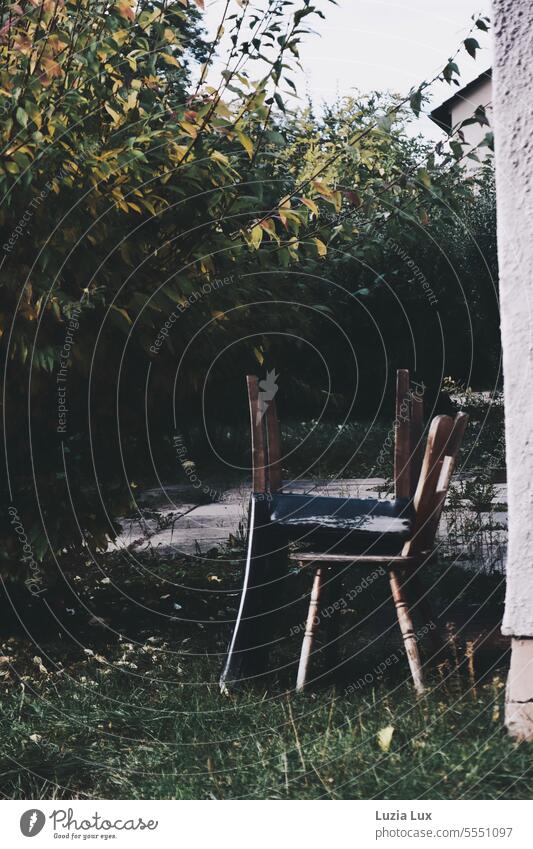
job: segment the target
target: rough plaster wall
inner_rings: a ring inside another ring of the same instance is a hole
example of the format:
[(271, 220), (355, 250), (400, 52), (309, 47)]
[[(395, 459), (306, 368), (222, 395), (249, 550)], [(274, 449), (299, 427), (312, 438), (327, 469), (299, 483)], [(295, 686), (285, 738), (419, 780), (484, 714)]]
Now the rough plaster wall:
[(503, 632), (515, 636), (533, 636), (533, 177), (533, 3), (529, 0), (493, 0), (495, 48), (494, 79), (494, 123), (496, 150), (496, 176), (498, 219), (498, 240), (504, 372), (509, 508), (509, 540), (507, 593)]

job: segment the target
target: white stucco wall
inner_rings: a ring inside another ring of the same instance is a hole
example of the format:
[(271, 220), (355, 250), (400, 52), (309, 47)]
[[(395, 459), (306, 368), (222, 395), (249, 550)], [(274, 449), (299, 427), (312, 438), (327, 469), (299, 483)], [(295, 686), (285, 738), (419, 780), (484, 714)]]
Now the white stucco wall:
[(533, 637), (533, 178), (533, 3), (529, 0), (493, 0), (495, 53), (493, 72), (493, 122), (495, 134), (498, 235), (506, 424), (509, 517), (509, 540), (506, 607), (502, 632), (509, 635)]

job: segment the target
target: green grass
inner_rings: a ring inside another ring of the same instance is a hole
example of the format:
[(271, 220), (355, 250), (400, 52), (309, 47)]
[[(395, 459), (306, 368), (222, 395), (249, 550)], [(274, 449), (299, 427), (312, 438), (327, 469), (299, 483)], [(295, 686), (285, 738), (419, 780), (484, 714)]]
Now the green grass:
[[(331, 688), (302, 696), (249, 690), (231, 698), (221, 696), (213, 682), (213, 661), (197, 657), (193, 664), (197, 675), (181, 675), (174, 657), (150, 646), (136, 649), (124, 644), (114, 658), (89, 657), (67, 672), (29, 675), (16, 685), (3, 687), (0, 702), (4, 730), (0, 743), (0, 789), (8, 798), (149, 798), (194, 799), (437, 798), (528, 798), (533, 777), (530, 747), (511, 742), (502, 730), (503, 684), (497, 676), (474, 692), (456, 678), (440, 685), (424, 699), (416, 700), (404, 680), (346, 695)], [(390, 725), (394, 730), (389, 751), (382, 751), (377, 733)]]
[[(332, 687), (320, 680), (302, 697), (286, 691), (293, 681), (301, 636), (282, 638), (270, 661), (281, 666), (268, 690), (255, 686), (230, 697), (220, 695), (217, 682), (242, 579), (238, 551), (229, 551), (207, 565), (200, 560), (146, 556), (143, 562), (109, 554), (98, 567), (72, 563), (67, 581), (48, 588), (45, 608), (22, 587), (10, 596), (36, 642), (32, 643), (13, 619), (0, 645), (0, 793), (9, 798), (313, 799), (318, 798), (528, 798), (533, 777), (530, 747), (510, 742), (503, 729), (503, 686), (507, 662), (507, 644), (498, 634), (502, 576), (478, 575), (437, 563), (425, 576), (437, 605), (456, 626), (456, 655), (462, 671), (451, 676), (437, 673), (427, 698), (414, 699), (386, 578), (377, 580), (352, 600), (341, 616), (344, 667)], [(304, 621), (310, 577), (299, 573), (292, 577), (290, 624)], [(465, 667), (466, 641), (475, 640), (475, 669), (479, 684)], [(388, 752), (380, 746), (379, 731), (394, 728)], [(346, 578), (342, 593), (362, 579), (359, 573)], [(394, 658), (380, 681), (378, 670), (387, 658)], [(321, 673), (322, 660), (313, 657), (312, 675)]]

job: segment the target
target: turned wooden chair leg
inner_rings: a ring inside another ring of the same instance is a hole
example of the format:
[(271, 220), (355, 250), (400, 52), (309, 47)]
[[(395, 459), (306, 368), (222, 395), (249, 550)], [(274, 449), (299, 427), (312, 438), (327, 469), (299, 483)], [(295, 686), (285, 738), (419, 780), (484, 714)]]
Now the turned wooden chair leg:
[(416, 692), (420, 695), (424, 692), (424, 686), (422, 666), (419, 650), (413, 623), (407, 602), (405, 592), (401, 578), (396, 571), (391, 570), (389, 574), (390, 583), (392, 594), (396, 609), (398, 619), (404, 642), (406, 653)]
[(413, 574), (410, 579), (410, 585), (412, 585), (413, 595), (415, 599), (414, 605), (418, 608), (428, 630), (428, 639), (431, 646), (432, 658), (432, 663), (436, 665), (438, 663), (447, 660), (447, 637), (444, 636), (443, 629), (438, 620), (433, 604), (424, 589), (421, 581), (417, 574)]
[(304, 637), (302, 644), (296, 684), (296, 691), (300, 692), (304, 690), (306, 684), (308, 667), (316, 630), (319, 618), (318, 614), (322, 584), (322, 570), (318, 568), (315, 575), (312, 587)]

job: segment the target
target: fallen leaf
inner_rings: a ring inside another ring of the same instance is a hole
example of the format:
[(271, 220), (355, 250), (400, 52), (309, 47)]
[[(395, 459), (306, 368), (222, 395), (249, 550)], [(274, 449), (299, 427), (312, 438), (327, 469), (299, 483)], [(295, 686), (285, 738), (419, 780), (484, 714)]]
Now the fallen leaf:
[(394, 731), (394, 727), (392, 725), (388, 725), (378, 731), (377, 738), (380, 749), (384, 752), (388, 752), (391, 744)]
[(36, 655), (33, 659), (34, 664), (38, 667), (39, 671), (43, 674), (48, 674), (48, 671), (44, 665), (43, 665), (41, 657), (37, 656)]

